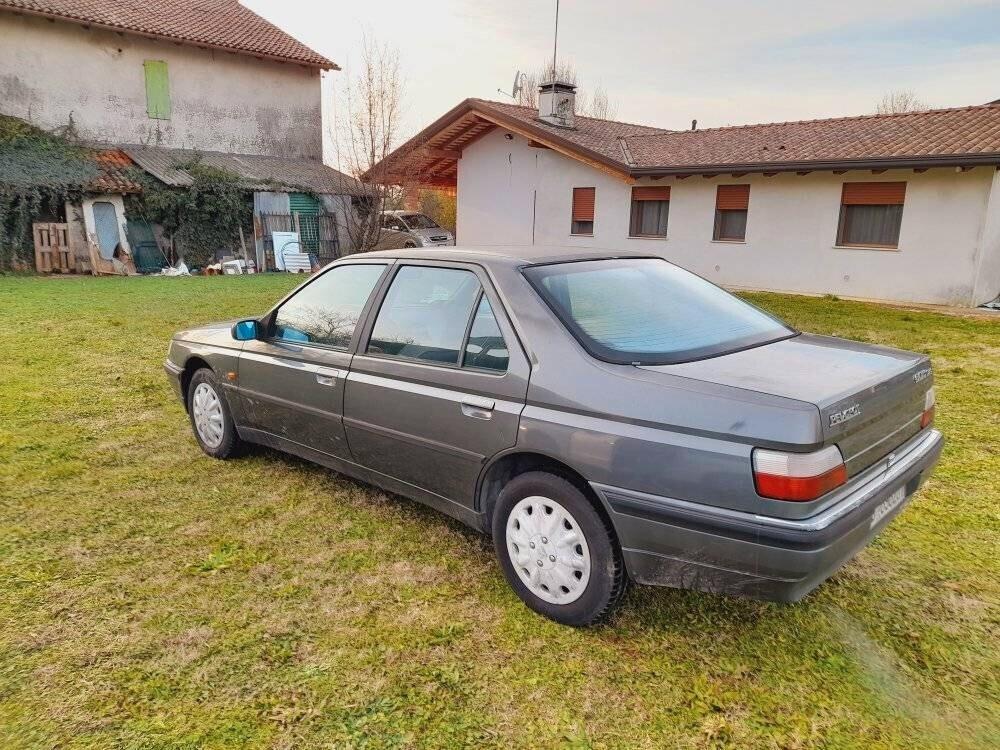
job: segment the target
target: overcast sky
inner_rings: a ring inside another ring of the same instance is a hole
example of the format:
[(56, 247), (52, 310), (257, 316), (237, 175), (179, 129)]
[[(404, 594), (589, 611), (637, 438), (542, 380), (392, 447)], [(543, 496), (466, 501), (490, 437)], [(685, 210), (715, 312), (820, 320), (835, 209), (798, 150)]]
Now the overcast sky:
[[(617, 119), (673, 128), (687, 128), (694, 117), (702, 127), (869, 113), (883, 93), (891, 89), (912, 89), (920, 99), (940, 108), (1000, 100), (1000, 3), (957, 0), (840, 0), (836, 2), (680, 2), (673, 0), (561, 0), (558, 58), (575, 66), (581, 88), (603, 85), (617, 109)], [(342, 86), (358, 56), (363, 33), (398, 49), (406, 87), (404, 136), (414, 134), (467, 96), (502, 99), (497, 88), (509, 91), (516, 69), (538, 69), (551, 55), (555, 0), (458, 0), (319, 2), (312, 0), (242, 0), (246, 5), (345, 68), (326, 75)]]

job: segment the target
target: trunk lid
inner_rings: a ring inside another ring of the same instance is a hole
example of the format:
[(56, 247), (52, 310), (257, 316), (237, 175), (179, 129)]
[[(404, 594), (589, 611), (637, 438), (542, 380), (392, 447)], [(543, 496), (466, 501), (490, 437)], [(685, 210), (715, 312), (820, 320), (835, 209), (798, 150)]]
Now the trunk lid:
[(830, 337), (803, 334), (793, 338), (727, 355), (676, 365), (646, 366), (642, 368), (812, 403), (819, 410), (825, 445), (837, 444), (844, 458), (850, 476), (872, 465), (918, 432), (926, 392), (932, 385), (929, 359), (924, 355)]

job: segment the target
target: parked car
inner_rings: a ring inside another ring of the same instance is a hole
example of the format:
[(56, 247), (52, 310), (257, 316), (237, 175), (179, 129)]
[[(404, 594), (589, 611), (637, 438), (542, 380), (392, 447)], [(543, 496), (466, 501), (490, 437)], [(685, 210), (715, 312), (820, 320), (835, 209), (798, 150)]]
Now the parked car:
[(798, 332), (765, 312), (661, 258), (583, 249), (525, 247), (375, 252), (339, 260), (298, 288), (261, 317), (180, 331), (171, 342), (165, 369), (187, 408), (197, 442), (210, 457), (232, 458), (245, 443), (257, 443), (297, 455), (438, 509), (491, 536), (504, 574), (518, 596), (532, 609), (561, 623), (579, 626), (597, 622), (616, 606), (629, 580), (796, 602), (843, 565), (899, 514), (933, 469), (944, 440), (932, 426), (935, 402), (931, 366), (922, 354)]
[(397, 210), (383, 212), (382, 229), (375, 249), (401, 249), (438, 246), (453, 246), (455, 242), (454, 235), (426, 215), (418, 212)]

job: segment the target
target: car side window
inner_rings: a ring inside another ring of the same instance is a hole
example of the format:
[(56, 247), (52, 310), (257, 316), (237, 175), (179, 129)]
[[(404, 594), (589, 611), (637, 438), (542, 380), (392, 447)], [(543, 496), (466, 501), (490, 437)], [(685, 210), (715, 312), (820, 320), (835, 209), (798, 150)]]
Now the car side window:
[(464, 352), (463, 367), (492, 370), (502, 372), (507, 370), (509, 358), (508, 349), (489, 302), (486, 297), (482, 295), (474, 317)]
[(312, 281), (279, 307), (274, 318), (273, 338), (284, 341), (318, 344), (343, 349), (348, 348), (358, 321), (367, 301), (386, 268), (386, 264), (352, 264), (333, 268)]
[(473, 306), (477, 300), (481, 286), (475, 274), (466, 270), (418, 266), (402, 266), (393, 279), (374, 324), (367, 351), (371, 353), (425, 361), (454, 366), (458, 365)]

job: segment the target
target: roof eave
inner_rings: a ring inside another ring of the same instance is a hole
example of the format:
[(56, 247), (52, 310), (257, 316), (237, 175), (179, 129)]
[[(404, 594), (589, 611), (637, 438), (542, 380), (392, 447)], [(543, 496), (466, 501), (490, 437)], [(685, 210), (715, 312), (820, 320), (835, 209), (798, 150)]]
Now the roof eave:
[(361, 180), (369, 180), (383, 170), (382, 175), (385, 179), (399, 178), (402, 173), (392, 171), (392, 162), (410, 155), (415, 152), (452, 123), (469, 114), (474, 114), (493, 123), (499, 127), (520, 133), (538, 142), (556, 149), (570, 156), (576, 156), (585, 161), (597, 162), (605, 169), (614, 173), (626, 180), (631, 180), (629, 167), (622, 162), (616, 161), (561, 137), (550, 128), (508, 116), (478, 99), (469, 98), (461, 102), (403, 144), (361, 176)]
[(736, 173), (756, 173), (872, 169), (890, 169), (991, 166), (1000, 165), (1000, 153), (985, 153), (983, 154), (933, 155), (842, 160), (792, 161), (772, 163), (763, 162), (747, 163), (728, 163), (701, 165), (685, 165), (633, 167), (630, 173), (635, 177), (657, 177)]
[(20, 8), (0, 7), (0, 11), (7, 11), (17, 15), (27, 15), (70, 23), (86, 27), (92, 27), (118, 33), (126, 33), (151, 39), (201, 48), (223, 51), (243, 56), (297, 65), (318, 70), (341, 70), (340, 66), (315, 52), (323, 62), (281, 56), (188, 39), (183, 37), (164, 35), (110, 24), (106, 24), (72, 16), (56, 14), (34, 9)]

